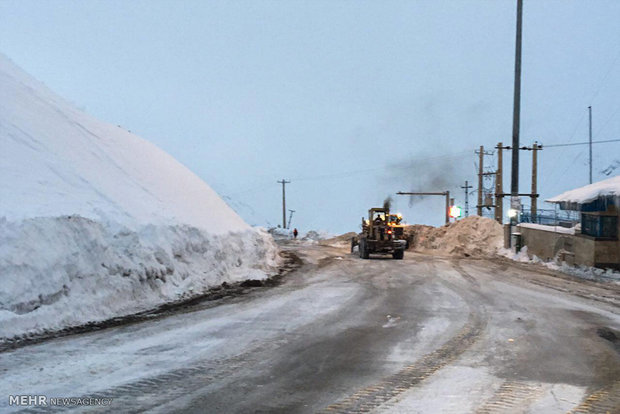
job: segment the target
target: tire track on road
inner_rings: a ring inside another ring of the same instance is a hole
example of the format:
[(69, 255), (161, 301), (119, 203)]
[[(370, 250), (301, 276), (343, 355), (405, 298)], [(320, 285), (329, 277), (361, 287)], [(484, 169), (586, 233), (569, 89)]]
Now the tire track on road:
[(417, 385), (440, 369), (452, 362), (476, 342), (481, 335), (486, 325), (485, 321), (481, 319), (479, 315), (471, 313), (467, 323), (458, 333), (442, 346), (433, 351), (407, 367), (375, 384), (365, 387), (346, 398), (319, 411), (320, 414), (341, 413), (363, 413), (368, 412), (384, 404), (393, 398)]
[(40, 413), (63, 412), (72, 410), (94, 412), (113, 412), (138, 413), (146, 411), (222, 380), (227, 379), (240, 370), (260, 361), (258, 354), (266, 349), (262, 346), (240, 355), (229, 358), (196, 362), (190, 367), (177, 369), (152, 377), (148, 377), (98, 392), (88, 393), (87, 398), (102, 399), (112, 399), (111, 405), (86, 407), (74, 406), (49, 406), (33, 407), (18, 411), (20, 413)]
[[(468, 291), (458, 296), (467, 296), (466, 301), (472, 309), (465, 324), (458, 333), (441, 346), (398, 372), (376, 383), (366, 387), (343, 399), (320, 410), (319, 414), (342, 413), (362, 413), (369, 412), (383, 405), (390, 407), (389, 401), (422, 382), (439, 370), (454, 361), (477, 341), (481, 336), (486, 326), (487, 321), (484, 307), (480, 305), (478, 291)], [(470, 275), (464, 276), (465, 271), (453, 262), (445, 262), (445, 264), (453, 267), (462, 275), (470, 287), (478, 288), (477, 281)], [(451, 290), (458, 292), (454, 285), (444, 280), (440, 281)], [(435, 263), (431, 266), (435, 269)]]
[(620, 413), (620, 381), (616, 381), (611, 386), (599, 389), (586, 396), (578, 406), (569, 412), (569, 414), (587, 414), (604, 413), (615, 414)]
[(544, 391), (543, 387), (539, 384), (534, 384), (521, 381), (505, 381), (492, 397), (476, 411), (476, 414), (488, 414), (511, 413), (515, 412), (518, 408), (522, 408), (530, 404), (543, 395)]

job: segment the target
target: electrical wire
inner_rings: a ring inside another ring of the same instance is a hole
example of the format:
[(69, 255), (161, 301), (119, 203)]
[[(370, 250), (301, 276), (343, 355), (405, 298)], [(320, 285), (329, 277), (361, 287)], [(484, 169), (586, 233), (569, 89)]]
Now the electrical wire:
[[(589, 142), (580, 142), (576, 143), (569, 143), (559, 144), (543, 145), (543, 149), (551, 147), (564, 147), (569, 146), (584, 145), (588, 145), (591, 143)], [(620, 142), (620, 139), (612, 139), (610, 140), (593, 141), (592, 144), (596, 144), (614, 142)]]

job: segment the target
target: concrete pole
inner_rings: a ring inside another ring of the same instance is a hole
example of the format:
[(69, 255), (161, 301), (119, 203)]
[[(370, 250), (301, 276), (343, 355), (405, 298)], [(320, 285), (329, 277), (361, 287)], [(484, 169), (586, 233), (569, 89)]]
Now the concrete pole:
[(514, 96), (513, 109), (512, 153), (511, 189), (511, 197), (514, 198), (518, 197), (519, 189), (519, 143), (520, 121), (520, 100), (521, 78), (522, 32), (522, 16), (523, 0), (517, 0), (517, 18), (516, 37), (515, 60)]
[(465, 181), (465, 186), (461, 186), (465, 191), (465, 216), (468, 217), (469, 215), (469, 203), (468, 199), (469, 189), (474, 187), (469, 185), (468, 180)]
[(282, 184), (282, 228), (285, 229), (287, 228), (286, 223), (286, 211), (285, 190), (285, 185), (291, 182), (284, 179), (281, 180), (283, 181), (279, 181), (277, 182)]
[(532, 149), (532, 174), (531, 197), (531, 215), (532, 223), (537, 223), (537, 161), (538, 143), (534, 142)]
[(592, 184), (592, 131), (592, 107), (590, 106), (588, 107), (589, 111), (589, 183)]
[(479, 156), (479, 162), (478, 185), (478, 195), (477, 212), (478, 216), (482, 216), (483, 194), (483, 174), (484, 152), (484, 147), (480, 145)]
[(282, 200), (283, 224), (283, 228), (286, 229), (286, 210), (285, 191), (285, 185), (286, 183), (284, 179), (283, 178), (282, 185)]
[(497, 154), (498, 158), (497, 159), (498, 164), (497, 168), (496, 177), (496, 191), (495, 198), (496, 202), (495, 211), (495, 219), (499, 224), (503, 224), (503, 152), (502, 143), (500, 142), (497, 146), (498, 153)]

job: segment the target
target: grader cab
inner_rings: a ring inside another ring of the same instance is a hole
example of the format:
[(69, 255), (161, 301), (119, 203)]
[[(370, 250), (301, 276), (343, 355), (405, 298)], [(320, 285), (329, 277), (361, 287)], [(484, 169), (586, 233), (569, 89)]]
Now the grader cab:
[(368, 215), (368, 219), (362, 218), (362, 231), (357, 236), (352, 238), (351, 245), (351, 251), (353, 252), (355, 246), (359, 246), (359, 256), (363, 259), (368, 259), (370, 254), (391, 254), (394, 259), (403, 259), (405, 250), (407, 247), (407, 241), (404, 235), (404, 229), (401, 223), (403, 217), (399, 214), (390, 214), (389, 208), (370, 208)]

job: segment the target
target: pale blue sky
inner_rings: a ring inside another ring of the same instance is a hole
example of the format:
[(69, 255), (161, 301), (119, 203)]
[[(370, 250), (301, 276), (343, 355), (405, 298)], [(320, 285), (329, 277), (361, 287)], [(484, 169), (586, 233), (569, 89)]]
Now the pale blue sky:
[[(157, 144), (195, 172), (219, 192), (255, 209), (244, 217), (254, 224), (281, 222), (281, 187), (275, 182), (283, 177), (293, 181), (288, 187), (288, 206), (296, 211), (293, 224), (302, 230), (321, 229), (342, 232), (356, 229), (361, 216), (373, 205), (380, 205), (388, 194), (401, 190), (453, 191), (462, 204), (464, 180), (476, 183), (473, 148), (511, 141), (516, 1), (256, 1), (0, 1), (0, 51), (65, 98), (100, 119), (123, 126)], [(587, 105), (594, 106), (594, 140), (620, 139), (620, 2), (615, 0), (553, 1), (524, 1), (522, 144), (530, 144), (535, 138), (546, 144), (587, 141)], [(587, 183), (587, 147), (548, 148), (540, 155), (540, 191), (543, 198)], [(443, 200), (429, 199), (409, 207), (406, 199), (396, 198), (398, 207), (410, 221), (441, 225)], [(595, 145), (595, 180), (604, 178), (600, 171), (620, 157), (620, 143)], [(521, 192), (529, 191), (530, 153), (522, 153)]]

